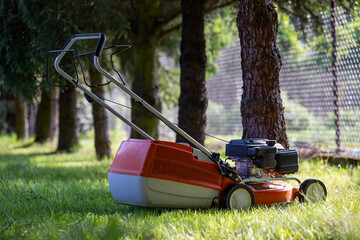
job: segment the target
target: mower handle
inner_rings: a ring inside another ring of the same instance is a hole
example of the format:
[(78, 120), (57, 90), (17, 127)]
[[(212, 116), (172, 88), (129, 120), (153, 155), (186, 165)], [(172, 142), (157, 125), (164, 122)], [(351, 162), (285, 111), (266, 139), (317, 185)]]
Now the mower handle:
[(177, 126), (171, 122), (157, 110), (137, 95), (100, 66), (99, 58), (101, 55), (106, 39), (105, 35), (101, 33), (92, 33), (90, 34), (77, 34), (72, 36), (63, 47), (60, 51), (60, 54), (55, 58), (54, 67), (58, 73), (78, 87), (97, 102), (108, 109), (110, 111), (117, 116), (146, 139), (154, 140), (153, 138), (137, 126), (117, 112), (101, 100), (101, 99), (79, 83), (79, 84), (68, 74), (59, 67), (59, 62), (74, 43), (78, 40), (86, 40), (99, 38), (99, 41), (95, 51), (94, 60), (95, 68), (103, 75), (132, 97), (135, 101), (140, 102), (140, 104), (164, 123), (171, 129), (182, 136), (211, 159), (215, 163), (218, 165), (221, 174), (237, 182), (239, 181), (238, 174), (220, 159), (220, 154), (210, 151)]
[(95, 56), (100, 57), (106, 41), (106, 36), (102, 33), (87, 33), (85, 34), (76, 34), (71, 37), (63, 47), (61, 50), (67, 50), (76, 42), (74, 41), (81, 40), (95, 39), (99, 38), (99, 41), (96, 48), (95, 52)]
[(74, 81), (72, 77), (71, 76), (61, 69), (59, 65), (61, 60), (64, 56), (66, 53), (77, 40), (82, 40), (99, 39), (95, 52), (95, 54), (94, 58), (96, 58), (100, 57), (104, 47), (106, 40), (106, 36), (102, 33), (90, 33), (88, 34), (76, 34), (71, 37), (61, 49), (59, 54), (56, 58), (54, 64), (54, 66), (57, 72), (68, 80), (72, 82)]
[(54, 62), (54, 66), (57, 72), (80, 89), (91, 99), (95, 101), (101, 105), (106, 108), (116, 116), (123, 121), (146, 139), (154, 140), (154, 139), (126, 118), (123, 116), (110, 106), (108, 105), (100, 98), (95, 94), (81, 84), (76, 81), (68, 74), (62, 70), (59, 66), (60, 61), (63, 57), (68, 51), (75, 51), (76, 56), (79, 57), (75, 50), (69, 50), (72, 45), (78, 40), (82, 40), (99, 39), (95, 52), (94, 57), (94, 63), (98, 63), (105, 44), (106, 38), (103, 33), (92, 33), (88, 34), (77, 34), (72, 36), (62, 48), (61, 50), (57, 50), (56, 52), (60, 52), (56, 58)]

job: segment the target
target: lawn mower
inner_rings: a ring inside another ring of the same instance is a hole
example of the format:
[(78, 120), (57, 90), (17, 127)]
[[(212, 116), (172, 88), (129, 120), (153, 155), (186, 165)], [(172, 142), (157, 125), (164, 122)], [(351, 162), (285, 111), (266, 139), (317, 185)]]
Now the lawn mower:
[[(75, 86), (84, 92), (85, 96), (90, 102), (94, 101), (103, 106), (141, 135), (145, 139), (129, 139), (122, 142), (108, 171), (108, 179), (110, 191), (116, 202), (129, 205), (149, 207), (174, 208), (207, 208), (211, 207), (246, 210), (255, 205), (267, 205), (293, 202), (297, 196), (300, 202), (313, 202), (327, 199), (327, 191), (323, 182), (317, 179), (308, 179), (303, 182), (294, 177), (289, 177), (285, 175), (297, 172), (299, 167), (298, 154), (296, 150), (287, 150), (274, 140), (262, 139), (246, 139), (232, 140), (226, 144), (225, 154), (232, 165), (220, 158), (220, 154), (210, 151), (169, 120), (126, 86), (120, 73), (118, 80), (102, 67), (99, 60), (107, 38), (101, 33), (94, 33), (90, 34), (78, 34), (71, 37), (61, 50), (52, 50), (57, 53), (54, 65), (56, 71)], [(103, 99), (94, 94), (86, 87), (79, 83), (78, 79), (71, 76), (60, 68), (60, 61), (68, 51), (76, 52), (74, 59), (80, 61), (75, 49), (69, 49), (77, 40), (90, 40), (99, 38), (94, 55), (93, 62), (96, 69), (105, 77), (124, 91), (143, 107), (163, 122), (171, 129), (184, 138), (189, 143), (179, 143), (154, 139), (141, 129), (107, 104)], [(290, 185), (290, 180), (296, 186)]]

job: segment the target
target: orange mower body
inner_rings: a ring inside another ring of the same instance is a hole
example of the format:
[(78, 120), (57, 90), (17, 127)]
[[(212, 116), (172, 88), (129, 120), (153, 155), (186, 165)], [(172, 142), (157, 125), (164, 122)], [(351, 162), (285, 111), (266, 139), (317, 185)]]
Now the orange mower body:
[[(242, 180), (240, 176), (236, 182), (220, 174), (218, 166), (198, 150), (183, 144), (165, 141), (130, 139), (122, 143), (108, 172), (109, 178), (109, 184), (112, 195), (117, 202), (122, 204), (151, 207), (190, 208), (197, 207), (202, 208), (215, 207), (219, 207), (226, 189), (235, 184), (241, 184)], [(292, 201), (297, 197), (299, 187), (294, 187), (284, 181), (276, 180), (273, 185), (268, 183), (260, 183), (246, 184), (254, 194), (254, 205), (268, 205), (278, 203), (287, 203)]]

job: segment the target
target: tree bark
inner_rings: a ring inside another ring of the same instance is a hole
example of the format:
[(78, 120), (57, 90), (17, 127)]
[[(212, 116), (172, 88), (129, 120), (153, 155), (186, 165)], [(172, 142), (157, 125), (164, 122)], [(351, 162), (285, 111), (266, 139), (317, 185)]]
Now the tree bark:
[(39, 142), (41, 143), (45, 142), (50, 138), (51, 120), (51, 98), (49, 92), (48, 92), (44, 89), (43, 88), (41, 96), (41, 100), (39, 104), (36, 118), (35, 137), (35, 142)]
[[(100, 160), (106, 157), (110, 157), (111, 153), (111, 142), (108, 133), (108, 120), (107, 113), (104, 107), (94, 101), (92, 104), (92, 110), (94, 123), (95, 139), (95, 143), (94, 141), (96, 152), (97, 158)], [(100, 85), (102, 82), (102, 75), (95, 69), (91, 68), (89, 72), (90, 77), (91, 85)], [(93, 93), (100, 97), (104, 97), (104, 92), (103, 87), (91, 88), (92, 93)]]
[(11, 91), (6, 91), (2, 88), (0, 86), (0, 105), (1, 103), (0, 112), (0, 131), (2, 131), (7, 134), (9, 134), (13, 132), (16, 132), (16, 102), (15, 97)]
[(284, 110), (280, 96), (279, 81), (279, 73), (281, 66), (281, 59), (278, 48), (276, 46), (276, 39), (278, 28), (277, 12), (271, 0), (239, 0), (239, 10), (237, 19), (241, 48), (241, 64), (243, 75), (243, 93), (241, 103), (241, 110), (243, 129), (243, 138), (262, 138), (275, 139), (286, 148), (290, 147), (286, 133), (286, 129), (284, 115)]
[(51, 89), (50, 87), (51, 106), (51, 116), (50, 135), (50, 140), (52, 140), (56, 138), (58, 136), (59, 132), (59, 101), (60, 89), (56, 87), (52, 87)]
[(24, 140), (28, 139), (29, 135), (29, 130), (28, 115), (28, 111), (27, 104), (21, 100), (19, 96), (16, 96), (15, 100), (16, 106), (16, 124), (15, 122), (16, 130), (16, 135), (18, 140)]
[[(181, 89), (179, 101), (179, 111), (178, 122), (179, 126), (201, 144), (204, 144), (205, 137), (206, 117), (206, 111), (208, 103), (206, 88), (205, 69), (206, 71), (206, 56), (205, 52), (206, 44), (204, 34), (204, 17), (205, 1), (203, 0), (194, 1), (190, 0), (181, 0), (182, 10), (182, 29), (181, 52), (180, 64), (181, 72), (180, 81)], [(187, 141), (179, 135), (177, 135), (176, 141), (181, 142)], [(195, 130), (188, 130), (189, 127)]]
[[(146, 30), (140, 30), (137, 34), (134, 40), (134, 79), (132, 83), (132, 87), (133, 91), (153, 107), (159, 111), (161, 111), (161, 102), (158, 91), (158, 78), (156, 74), (157, 64), (157, 41), (156, 37)], [(152, 115), (146, 110), (142, 108), (139, 109), (139, 104), (132, 100), (132, 108), (131, 116), (132, 122), (138, 126), (148, 134), (157, 140), (158, 137), (158, 126), (159, 120)], [(131, 138), (144, 138), (139, 134), (133, 130), (131, 132)]]
[(42, 90), (41, 100), (39, 105), (37, 114), (36, 119), (35, 138), (35, 142), (43, 143), (54, 138), (56, 130), (58, 113), (58, 88), (51, 88), (49, 92), (45, 90)]
[(71, 86), (65, 88), (60, 92), (59, 105), (59, 111), (60, 109), (59, 118), (59, 139), (58, 144), (57, 151), (71, 151), (75, 149), (78, 145), (79, 141), (79, 133), (77, 119), (76, 100), (76, 96), (75, 87)]

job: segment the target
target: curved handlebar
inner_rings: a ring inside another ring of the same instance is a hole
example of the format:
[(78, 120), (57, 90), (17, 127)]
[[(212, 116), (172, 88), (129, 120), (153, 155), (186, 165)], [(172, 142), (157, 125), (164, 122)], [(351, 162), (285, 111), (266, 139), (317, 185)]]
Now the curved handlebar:
[(71, 37), (61, 49), (61, 53), (56, 57), (54, 64), (56, 71), (61, 75), (67, 79), (67, 80), (72, 81), (73, 79), (70, 75), (63, 71), (59, 66), (60, 61), (73, 44), (78, 40), (82, 40), (99, 39), (95, 52), (95, 57), (100, 57), (104, 47), (106, 40), (106, 36), (102, 33), (91, 33), (87, 34), (76, 34)]
[(90, 33), (88, 34), (76, 34), (71, 37), (63, 47), (61, 50), (67, 50), (78, 40), (96, 39), (99, 38), (99, 41), (95, 51), (95, 56), (100, 57), (104, 47), (106, 39), (106, 36), (102, 33)]

